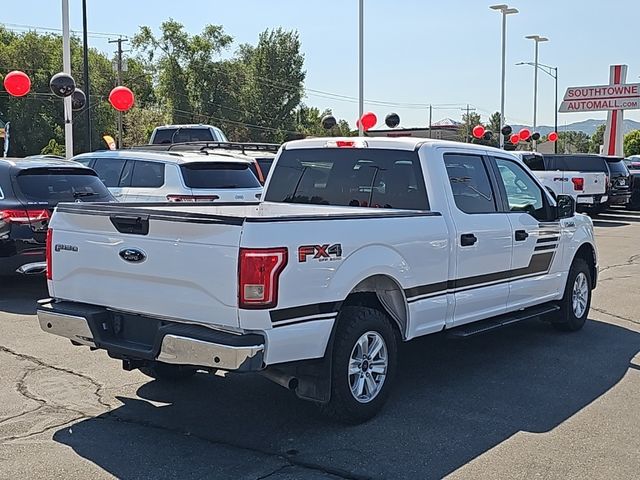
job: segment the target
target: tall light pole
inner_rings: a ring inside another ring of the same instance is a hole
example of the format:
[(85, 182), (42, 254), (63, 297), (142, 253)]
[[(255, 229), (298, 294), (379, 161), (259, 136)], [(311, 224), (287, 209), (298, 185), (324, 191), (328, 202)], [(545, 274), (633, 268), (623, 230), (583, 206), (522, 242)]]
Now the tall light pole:
[(86, 0), (82, 0), (83, 32), (83, 67), (84, 87), (86, 98), (85, 116), (87, 133), (86, 134), (87, 148), (90, 153), (92, 150), (92, 135), (91, 112), (90, 79), (89, 81), (89, 63), (88, 45), (87, 14), (87, 4)]
[[(554, 131), (558, 133), (558, 67), (554, 67), (543, 64), (538, 63), (537, 68), (545, 73), (554, 79), (555, 83), (554, 124)], [(519, 62), (515, 65), (529, 65), (535, 68), (536, 64), (533, 62)], [(557, 148), (558, 142), (554, 142), (554, 153), (557, 153)]]
[[(70, 39), (69, 10), (69, 0), (62, 0), (62, 23), (63, 45), (63, 71), (71, 76), (71, 62)], [(73, 156), (73, 134), (72, 111), (72, 100), (70, 96), (64, 98), (65, 139), (65, 155), (68, 160)]]
[(364, 131), (362, 123), (362, 119), (364, 112), (364, 0), (359, 0), (359, 114), (358, 118), (360, 119), (359, 124), (359, 136), (363, 137)]
[(504, 118), (505, 100), (505, 90), (506, 68), (506, 21), (507, 15), (516, 14), (519, 12), (517, 8), (511, 8), (505, 4), (496, 5), (490, 6), (491, 9), (502, 12), (502, 50), (501, 73), (501, 98), (500, 121), (500, 148), (504, 148), (504, 136), (502, 133), (502, 128), (505, 122)]
[[(524, 38), (532, 40), (535, 42), (534, 67), (534, 85), (533, 126), (533, 131), (535, 132), (537, 128), (537, 96), (538, 74), (539, 43), (548, 41), (548, 38), (537, 35), (529, 35)], [(533, 150), (536, 151), (537, 143), (535, 140), (532, 143)]]

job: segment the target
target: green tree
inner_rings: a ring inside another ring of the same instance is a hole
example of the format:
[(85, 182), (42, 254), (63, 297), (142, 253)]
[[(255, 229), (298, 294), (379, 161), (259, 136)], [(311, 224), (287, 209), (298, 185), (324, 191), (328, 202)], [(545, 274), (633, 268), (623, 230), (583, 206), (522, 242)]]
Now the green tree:
[(337, 120), (336, 126), (327, 131), (322, 125), (322, 118), (327, 115), (332, 115), (332, 111), (328, 109), (321, 111), (317, 108), (313, 107), (308, 107), (303, 104), (295, 111), (296, 123), (295, 129), (303, 136), (350, 136), (350, 130), (348, 122), (344, 120)]
[(47, 145), (42, 149), (40, 153), (44, 155), (50, 155), (65, 156), (65, 146), (58, 143), (55, 139), (51, 139)]
[(593, 153), (600, 154), (600, 146), (604, 144), (604, 133), (606, 128), (606, 124), (600, 124), (597, 128), (591, 138), (589, 146), (589, 153)]
[(473, 140), (472, 132), (474, 127), (482, 124), (480, 115), (474, 112), (469, 112), (469, 114), (462, 114), (462, 125), (460, 126), (458, 131), (460, 140), (461, 141), (469, 143)]
[(242, 45), (239, 51), (239, 56), (246, 68), (246, 75), (241, 94), (241, 105), (246, 114), (246, 123), (254, 126), (251, 133), (254, 139), (264, 141), (283, 141), (295, 132), (295, 110), (300, 105), (303, 94), (303, 84), (306, 74), (303, 69), (304, 59), (302, 54), (299, 36), (297, 32), (278, 29), (261, 32), (257, 46)]
[(501, 115), (500, 117), (500, 112), (494, 112), (489, 118), (489, 120), (487, 124), (486, 123), (486, 128), (492, 132), (493, 132), (494, 136), (495, 137), (499, 137), (500, 131), (500, 127), (501, 123), (500, 121)]
[(128, 146), (140, 145), (148, 143), (154, 128), (159, 125), (168, 124), (171, 117), (169, 112), (160, 108), (151, 106), (136, 106), (129, 111), (124, 117), (123, 123), (124, 131), (124, 144)]
[(558, 133), (558, 152), (563, 153), (586, 153), (589, 151), (590, 141), (590, 137), (586, 133), (579, 131), (567, 131)]
[(624, 155), (627, 156), (636, 155), (640, 154), (640, 130), (634, 130), (625, 135), (624, 140)]

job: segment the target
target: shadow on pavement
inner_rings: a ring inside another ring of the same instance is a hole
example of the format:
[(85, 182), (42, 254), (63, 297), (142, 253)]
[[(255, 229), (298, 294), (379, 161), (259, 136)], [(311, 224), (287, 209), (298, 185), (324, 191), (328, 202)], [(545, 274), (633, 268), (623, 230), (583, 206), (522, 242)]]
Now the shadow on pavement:
[(0, 312), (27, 315), (36, 314), (37, 300), (49, 297), (46, 281), (44, 276), (35, 276), (31, 277), (17, 276), (6, 277), (0, 276)]
[[(542, 322), (534, 321), (468, 340), (449, 340), (442, 336), (430, 336), (402, 346), (399, 376), (392, 395), (383, 413), (365, 425), (347, 427), (333, 424), (318, 416), (313, 405), (297, 400), (293, 394), (258, 376), (200, 377), (176, 387), (151, 381), (138, 389), (139, 398), (120, 398), (124, 405), (105, 415), (73, 424), (73, 435), (66, 429), (57, 431), (53, 438), (118, 478), (167, 478), (169, 469), (175, 467), (183, 479), (198, 476), (204, 460), (211, 478), (237, 478), (225, 476), (218, 465), (227, 459), (213, 456), (220, 444), (248, 449), (243, 454), (256, 456), (255, 450), (289, 457), (295, 463), (319, 466), (352, 473), (350, 478), (441, 478), (519, 432), (548, 432), (614, 387), (627, 372), (631, 359), (640, 351), (640, 334), (622, 327), (590, 320), (581, 332), (561, 335)], [(209, 454), (203, 460), (201, 441), (208, 442)], [(171, 451), (155, 446), (168, 441), (173, 444)]]
[(628, 223), (616, 221), (611, 221), (604, 219), (600, 219), (600, 217), (597, 217), (592, 219), (593, 225), (596, 227), (621, 227), (631, 225)]

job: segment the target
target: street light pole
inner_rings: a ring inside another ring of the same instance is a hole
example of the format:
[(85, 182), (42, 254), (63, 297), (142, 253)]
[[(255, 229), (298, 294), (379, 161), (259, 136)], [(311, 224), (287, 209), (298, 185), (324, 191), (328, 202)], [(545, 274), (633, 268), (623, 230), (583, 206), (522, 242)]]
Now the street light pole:
[(90, 90), (89, 69), (88, 41), (87, 18), (87, 5), (86, 0), (82, 0), (83, 30), (83, 54), (84, 70), (83, 74), (84, 78), (84, 86), (86, 97), (86, 105), (85, 109), (86, 121), (86, 130), (87, 128), (86, 138), (88, 151), (92, 152), (92, 135), (91, 112), (91, 101)]
[[(555, 101), (554, 130), (557, 134), (558, 130), (558, 67), (554, 67), (547, 65), (538, 63), (537, 68), (554, 79), (555, 83)], [(527, 65), (535, 67), (537, 65), (533, 62), (519, 62), (515, 65)], [(557, 153), (557, 146), (558, 142), (554, 142), (554, 153)]]
[[(63, 72), (71, 76), (71, 62), (70, 39), (69, 10), (69, 0), (62, 0), (62, 25), (63, 47)], [(64, 110), (65, 132), (65, 155), (68, 160), (73, 156), (73, 134), (72, 111), (72, 100), (70, 96), (64, 98)]]
[[(534, 101), (533, 110), (533, 131), (536, 132), (537, 126), (537, 96), (538, 74), (538, 70), (539, 66), (538, 62), (539, 54), (539, 43), (548, 41), (548, 38), (537, 35), (529, 35), (524, 38), (534, 40), (535, 44), (534, 67), (534, 92), (533, 103)], [(534, 139), (532, 145), (534, 151), (536, 151), (537, 143)]]
[(364, 133), (362, 122), (362, 118), (364, 113), (364, 0), (359, 0), (359, 117), (359, 136), (362, 137)]
[(506, 72), (506, 17), (510, 14), (517, 14), (519, 9), (511, 8), (505, 4), (496, 5), (490, 6), (491, 9), (502, 12), (502, 37), (501, 41), (502, 45), (501, 62), (501, 97), (500, 120), (500, 130), (499, 134), (500, 140), (500, 148), (504, 148), (504, 136), (502, 133), (502, 128), (505, 122), (504, 114), (505, 106), (505, 94)]

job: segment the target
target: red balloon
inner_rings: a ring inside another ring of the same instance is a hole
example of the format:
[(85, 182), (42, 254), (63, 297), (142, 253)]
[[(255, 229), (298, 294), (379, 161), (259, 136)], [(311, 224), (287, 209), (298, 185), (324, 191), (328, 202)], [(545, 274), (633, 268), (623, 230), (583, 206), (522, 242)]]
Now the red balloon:
[(548, 139), (549, 141), (554, 142), (558, 140), (558, 136), (557, 132), (551, 132), (550, 134), (549, 132)]
[(7, 92), (12, 96), (21, 97), (26, 95), (30, 90), (31, 86), (31, 82), (29, 77), (24, 72), (18, 71), (12, 71), (5, 76), (4, 81), (4, 87)]
[(375, 114), (371, 112), (368, 112), (364, 114), (363, 113), (362, 120), (363, 131), (367, 131), (375, 126), (377, 122), (377, 118)]
[(134, 104), (135, 98), (133, 92), (129, 88), (122, 86), (118, 86), (113, 89), (110, 93), (109, 97), (109, 101), (113, 107), (115, 109), (119, 111), (126, 111), (132, 108)]
[(519, 142), (521, 138), (520, 138), (519, 134), (512, 134), (510, 138), (511, 143), (515, 145), (517, 145)]
[(484, 136), (485, 130), (484, 126), (480, 125), (478, 125), (473, 128), (472, 133), (474, 137), (479, 139), (480, 138)]
[(526, 128), (524, 128), (520, 130), (519, 135), (520, 139), (526, 141), (531, 135), (531, 131)]

